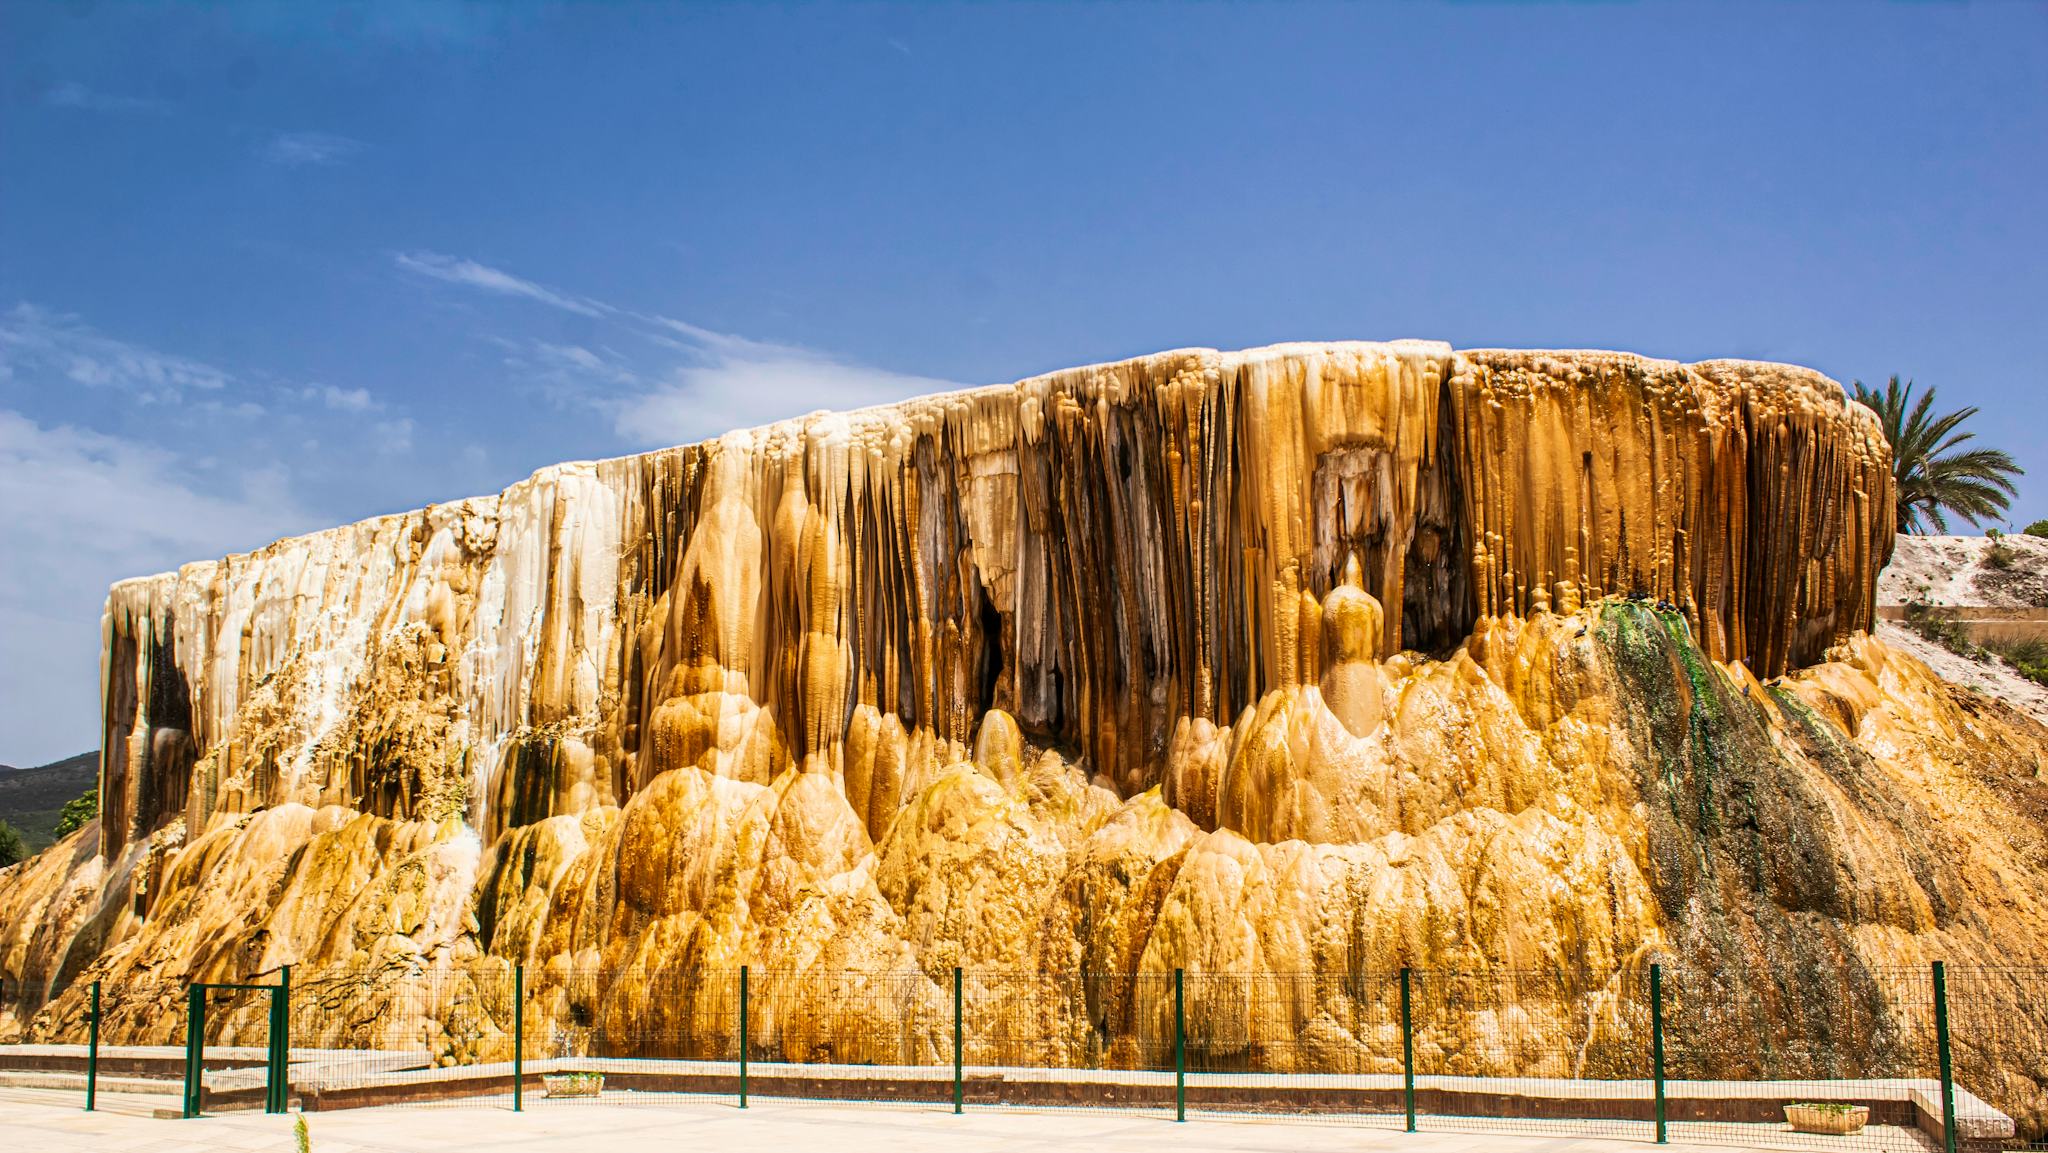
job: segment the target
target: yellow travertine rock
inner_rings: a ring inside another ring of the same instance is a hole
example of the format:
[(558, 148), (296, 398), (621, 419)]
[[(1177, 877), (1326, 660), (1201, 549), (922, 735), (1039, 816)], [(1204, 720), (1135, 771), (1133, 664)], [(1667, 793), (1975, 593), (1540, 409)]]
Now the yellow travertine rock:
[[(2034, 775), (2048, 737), (2032, 720), (1954, 688), (1865, 634), (1893, 529), (1888, 450), (1874, 417), (1810, 370), (1727, 360), (1688, 365), (1605, 352), (1467, 352), (1406, 340), (1172, 352), (846, 414), (818, 414), (684, 448), (546, 469), (502, 493), (346, 526), (115, 586), (106, 602), (101, 823), (0, 877), (0, 1038), (75, 1034), (83, 980), (108, 981), (111, 1037), (166, 1042), (176, 1034), (175, 981), (351, 968), (385, 1016), (415, 1023), (442, 1062), (504, 1056), (503, 991), (480, 975), (522, 964), (541, 1020), (717, 1032), (730, 1014), (710, 988), (649, 975), (755, 967), (766, 983), (761, 1041), (794, 1059), (897, 1060), (874, 1037), (946, 1053), (950, 970), (1121, 974), (1083, 1018), (1048, 1018), (1032, 1041), (1046, 1060), (1131, 1061), (1172, 1027), (1130, 983), (1174, 970), (1308, 975), (1253, 1001), (1191, 985), (1190, 1043), (1309, 1068), (1386, 1068), (1388, 1036), (1347, 1023), (1365, 995), (1339, 980), (1412, 968), (1577, 974), (1574, 997), (1526, 1009), (1518, 1054), (1490, 1016), (1433, 1018), (1420, 1051), (1464, 1072), (1595, 1071), (1598, 1038), (1635, 1036), (1614, 992), (1659, 954), (1714, 972), (1735, 1010), (1698, 1025), (1851, 1049), (1861, 1041), (1822, 988), (1888, 997), (1884, 967), (1949, 957), (2048, 964), (2048, 787)], [(825, 974), (912, 974), (900, 997), (832, 996)], [(2048, 1119), (2039, 1083), (1994, 1068), (2007, 1108)], [(2041, 1024), (2043, 1008), (2010, 990), (2003, 1010)]]

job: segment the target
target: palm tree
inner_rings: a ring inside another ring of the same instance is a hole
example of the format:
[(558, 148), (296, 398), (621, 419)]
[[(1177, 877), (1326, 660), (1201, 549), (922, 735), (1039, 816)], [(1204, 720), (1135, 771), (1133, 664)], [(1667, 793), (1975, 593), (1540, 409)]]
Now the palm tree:
[(1975, 434), (1956, 430), (1980, 410), (1973, 406), (1936, 416), (1930, 412), (1937, 390), (1931, 385), (1914, 404), (1912, 382), (1903, 385), (1895, 374), (1882, 393), (1853, 381), (1854, 398), (1877, 413), (1892, 448), (1898, 530), (1911, 533), (1947, 532), (1946, 512), (1953, 512), (1973, 526), (2002, 517), (2016, 491), (2012, 478), (2024, 473), (2011, 456), (2002, 450), (1979, 448), (1959, 451)]

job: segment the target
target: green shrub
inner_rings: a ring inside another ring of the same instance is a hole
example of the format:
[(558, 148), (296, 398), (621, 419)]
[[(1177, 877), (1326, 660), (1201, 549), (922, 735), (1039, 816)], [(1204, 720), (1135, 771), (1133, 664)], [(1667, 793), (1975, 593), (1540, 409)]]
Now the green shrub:
[(1985, 648), (2012, 667), (2023, 676), (2037, 683), (2048, 685), (2048, 642), (2037, 638), (1986, 642)]
[(24, 859), (28, 854), (26, 847), (18, 832), (4, 821), (0, 819), (0, 868), (12, 865)]
[(1969, 659), (1982, 659), (1982, 650), (1969, 639), (1965, 629), (1950, 610), (1917, 602), (1905, 606), (1905, 626), (1923, 638)]
[(2048, 538), (2048, 519), (2043, 519), (2030, 523), (2024, 531), (2026, 535), (2041, 538)]
[(73, 832), (98, 815), (98, 791), (96, 783), (80, 796), (66, 803), (60, 813), (59, 819), (54, 829), (54, 837), (61, 839)]

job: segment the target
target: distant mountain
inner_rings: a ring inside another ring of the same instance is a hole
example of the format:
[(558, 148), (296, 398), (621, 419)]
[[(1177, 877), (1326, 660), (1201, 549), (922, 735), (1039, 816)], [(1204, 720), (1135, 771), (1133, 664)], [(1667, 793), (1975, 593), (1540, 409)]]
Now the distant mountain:
[(18, 831), (31, 851), (38, 851), (54, 842), (53, 831), (64, 805), (82, 794), (96, 783), (99, 759), (98, 751), (90, 751), (40, 766), (17, 768), (0, 766), (0, 818)]

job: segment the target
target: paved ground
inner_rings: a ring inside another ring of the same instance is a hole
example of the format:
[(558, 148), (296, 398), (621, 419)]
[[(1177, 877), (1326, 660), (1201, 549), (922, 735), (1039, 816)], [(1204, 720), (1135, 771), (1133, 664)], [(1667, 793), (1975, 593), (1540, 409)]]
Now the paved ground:
[[(883, 1108), (759, 1099), (743, 1113), (729, 1102), (706, 1101), (656, 1105), (554, 1104), (518, 1114), (496, 1109), (415, 1107), (350, 1110), (307, 1115), (314, 1153), (536, 1153), (592, 1149), (605, 1153), (675, 1153), (679, 1150), (818, 1150), (827, 1153), (933, 1153), (1124, 1151), (1131, 1153), (1320, 1153), (1324, 1151), (1407, 1153), (1651, 1153), (1661, 1147), (1639, 1140), (1486, 1131), (1405, 1133), (1309, 1120), (1197, 1119), (1179, 1125), (1165, 1118), (1099, 1112), (972, 1110), (962, 1116), (923, 1108)], [(74, 1092), (0, 1088), (0, 1149), (65, 1153), (88, 1150), (115, 1153), (227, 1153), (293, 1150), (292, 1117), (237, 1113), (190, 1120), (154, 1119), (153, 1110), (176, 1106), (175, 1098), (103, 1094), (101, 1112), (84, 1114)], [(1661, 1148), (1676, 1153), (1726, 1152), (1730, 1145), (1696, 1146), (1675, 1143)]]

